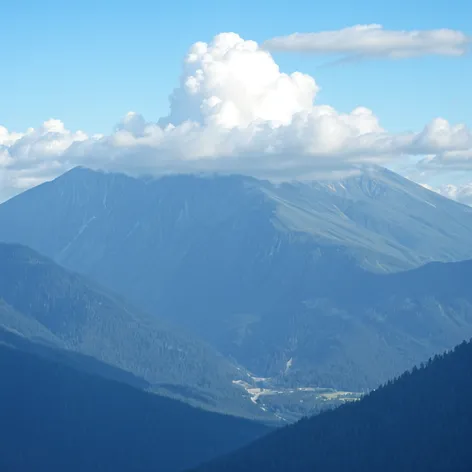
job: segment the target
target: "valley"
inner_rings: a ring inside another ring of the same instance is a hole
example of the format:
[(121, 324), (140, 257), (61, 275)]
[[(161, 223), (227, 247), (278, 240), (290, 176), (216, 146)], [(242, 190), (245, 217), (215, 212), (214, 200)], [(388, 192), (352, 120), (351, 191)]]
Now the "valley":
[[(23, 290), (13, 300), (10, 281), (4, 278), (4, 300), (24, 316), (31, 312), (24, 299), (45, 300), (48, 314), (39, 319), (62, 348), (80, 350), (132, 372), (149, 383), (149, 390), (210, 409), (277, 422), (291, 421), (343, 402), (345, 397), (326, 396), (322, 392), (366, 392), (472, 335), (472, 299), (465, 281), (472, 271), (471, 262), (457, 262), (471, 257), (472, 209), (446, 199), (385, 169), (370, 167), (360, 175), (342, 181), (275, 184), (243, 176), (173, 176), (151, 179), (77, 168), (51, 182), (40, 185), (0, 205), (0, 242), (26, 245), (52, 261), (17, 268), (19, 276), (26, 270), (46, 267), (44, 281), (32, 292), (38, 273), (30, 271)], [(71, 320), (70, 333), (62, 333), (61, 306), (90, 313), (84, 327)], [(92, 305), (82, 288), (85, 284), (95, 291)], [(105, 346), (115, 343), (112, 350), (97, 346), (95, 339)], [(249, 372), (270, 380), (254, 381)], [(73, 295), (73, 302), (64, 300), (65, 290)]]
[(301, 417), (313, 415), (325, 410), (337, 407), (347, 402), (360, 400), (362, 393), (338, 391), (332, 388), (312, 387), (300, 387), (290, 388), (274, 385), (272, 379), (268, 378), (259, 378), (250, 376), (249, 381), (239, 380), (232, 381), (233, 383), (243, 388), (250, 396), (251, 401), (263, 410), (273, 415), (284, 423), (288, 424), (299, 420)]
[(193, 469), (199, 472), (242, 472), (248, 470), (263, 470), (269, 472), (278, 472), (306, 470), (334, 470), (338, 472), (379, 470), (387, 472), (408, 471), (434, 472), (439, 471), (468, 471), (472, 465), (472, 455), (469, 438), (472, 431), (472, 410), (470, 402), (472, 391), (472, 342), (464, 342), (445, 354), (436, 356), (423, 365), (410, 370), (360, 399), (300, 421), (295, 424), (277, 430), (230, 454)]

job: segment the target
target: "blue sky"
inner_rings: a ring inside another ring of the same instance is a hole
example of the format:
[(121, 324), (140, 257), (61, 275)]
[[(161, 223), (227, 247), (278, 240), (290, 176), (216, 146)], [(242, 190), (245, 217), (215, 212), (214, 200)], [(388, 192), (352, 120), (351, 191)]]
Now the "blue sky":
[[(235, 3), (216, 1), (125, 2), (121, 1), (43, 2), (17, 0), (0, 7), (0, 16), (4, 18), (0, 32), (4, 68), (0, 78), (0, 123), (10, 129), (21, 131), (52, 117), (61, 119), (72, 129), (78, 128), (90, 133), (107, 133), (127, 111), (136, 110), (152, 121), (167, 113), (169, 94), (177, 84), (184, 55), (191, 44), (199, 40), (208, 41), (219, 32), (233, 31), (245, 38), (260, 42), (271, 37), (293, 33), (335, 29), (357, 24), (379, 23), (390, 29), (432, 29), (444, 27), (460, 30), (472, 34), (472, 4), (467, 1), (416, 1), (414, 7), (407, 1), (385, 2), (370, 1), (358, 2), (339, 1), (322, 3), (305, 1), (239, 1)], [(359, 104), (373, 109), (384, 127), (392, 131), (419, 129), (434, 116), (442, 116), (451, 121), (472, 124), (470, 84), (472, 80), (472, 58), (429, 57), (395, 61), (373, 61), (320, 68), (328, 59), (282, 53), (273, 54), (283, 71), (290, 72), (297, 70), (313, 75), (323, 90), (316, 100), (347, 112)]]
[[(349, 48), (349, 41), (339, 30), (357, 25), (382, 24), (380, 44), (389, 30), (400, 35), (400, 43), (413, 31), (434, 32), (426, 41), (433, 50), (437, 31), (445, 27), (469, 41), (472, 37), (472, 4), (469, 0), (433, 1), (360, 2), (258, 1), (241, 0), (233, 3), (218, 1), (80, 1), (5, 1), (0, 8), (3, 69), (0, 78), (0, 200), (55, 176), (77, 164), (132, 173), (155, 173), (203, 171), (239, 172), (266, 178), (314, 178), (319, 175), (341, 175), (353, 165), (370, 158), (450, 196), (472, 203), (472, 57), (469, 52), (459, 57), (441, 52), (396, 60), (384, 56), (332, 65), (340, 56), (271, 49), (271, 59), (264, 61), (263, 41), (296, 33), (335, 32), (337, 46)], [(226, 70), (221, 77), (197, 54), (204, 79), (195, 96), (181, 84), (177, 101), (170, 110), (169, 97), (183, 76), (194, 81), (197, 72), (183, 62), (191, 46), (199, 40), (208, 43), (214, 66)], [(241, 70), (217, 57), (223, 46), (236, 53), (242, 47), (246, 52), (239, 55)], [(272, 69), (275, 62), (287, 75), (297, 71), (304, 73), (301, 83), (292, 75), (287, 86), (282, 75)], [(155, 123), (167, 116), (177, 129), (170, 133)], [(259, 51), (255, 51), (240, 39), (257, 41)], [(235, 32), (242, 38), (218, 37), (221, 32)], [(192, 119), (192, 127), (181, 126), (184, 119)], [(258, 91), (252, 89), (262, 76)], [(363, 53), (371, 40), (364, 40)], [(182, 121), (171, 121), (180, 113)], [(355, 30), (354, 38), (363, 33)]]

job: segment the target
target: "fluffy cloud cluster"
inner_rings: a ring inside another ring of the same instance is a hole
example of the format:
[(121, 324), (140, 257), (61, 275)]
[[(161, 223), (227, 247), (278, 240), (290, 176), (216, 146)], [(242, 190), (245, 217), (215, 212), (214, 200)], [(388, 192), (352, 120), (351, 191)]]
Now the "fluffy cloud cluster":
[(311, 76), (297, 72), (289, 75), (282, 72), (268, 51), (252, 41), (245, 41), (233, 32), (217, 35), (210, 44), (198, 42), (191, 47), (185, 59), (179, 87), (172, 93), (170, 113), (156, 123), (149, 123), (138, 113), (128, 113), (109, 136), (88, 136), (81, 131), (71, 132), (58, 120), (49, 120), (37, 129), (29, 129), (23, 133), (14, 133), (0, 127), (0, 199), (22, 189), (51, 178), (76, 165), (82, 165), (137, 174), (158, 174), (195, 171), (243, 173), (260, 177), (278, 179), (311, 178), (321, 173), (347, 171), (364, 162), (384, 162), (406, 154), (426, 155), (430, 160), (441, 159), (449, 153), (471, 153), (471, 132), (462, 125), (452, 126), (446, 120), (436, 119), (418, 133), (390, 134), (384, 130), (371, 110), (359, 107), (348, 113), (341, 113), (329, 106), (314, 104), (319, 87)]
[(89, 138), (86, 134), (80, 131), (72, 132), (66, 129), (61, 121), (52, 119), (45, 122), (37, 129), (30, 128), (24, 133), (9, 132), (5, 127), (0, 126), (0, 201), (20, 190), (26, 189), (52, 178), (75, 165), (74, 160), (68, 161), (65, 155), (74, 143), (86, 142)]
[(265, 48), (272, 51), (295, 51), (316, 54), (341, 54), (349, 58), (381, 57), (390, 58), (403, 58), (428, 55), (460, 56), (466, 53), (471, 41), (470, 37), (460, 31), (445, 29), (418, 31), (399, 31), (385, 30), (381, 25), (371, 24), (369, 25), (358, 25), (339, 30), (310, 33), (295, 33), (287, 36), (277, 37), (269, 40), (264, 43)]
[[(450, 126), (448, 122), (444, 120), (435, 120), (436, 124), (432, 124), (424, 130), (424, 134), (427, 144), (422, 148), (420, 154), (426, 155), (418, 164), (418, 168), (428, 171), (459, 171), (468, 172), (472, 171), (472, 131), (464, 125)], [(462, 192), (454, 190), (455, 186), (450, 186), (449, 191), (445, 187), (439, 192), (452, 198), (460, 200)]]

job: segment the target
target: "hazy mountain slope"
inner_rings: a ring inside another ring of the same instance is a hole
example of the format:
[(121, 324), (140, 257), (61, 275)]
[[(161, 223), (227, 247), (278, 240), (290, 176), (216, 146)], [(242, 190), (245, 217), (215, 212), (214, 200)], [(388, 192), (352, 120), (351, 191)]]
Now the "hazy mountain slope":
[[(45, 254), (61, 259), (66, 265), (81, 266), (84, 273), (100, 269), (95, 266), (115, 251), (124, 249), (124, 243), (142, 242), (158, 256), (167, 255), (169, 262), (185, 253), (185, 244), (194, 244), (199, 237), (207, 238), (209, 230), (224, 229), (225, 223), (234, 229), (259, 220), (259, 225), (253, 231), (262, 229), (267, 222), (279, 232), (304, 233), (319, 243), (345, 247), (366, 267), (373, 270), (389, 270), (414, 266), (432, 260), (450, 261), (472, 257), (467, 237), (472, 225), (472, 209), (447, 199), (385, 169), (377, 168), (366, 170), (362, 175), (338, 182), (290, 183), (276, 185), (241, 176), (218, 177), (175, 176), (158, 179), (136, 179), (119, 174), (108, 174), (77, 167), (54, 181), (27, 191), (0, 206), (1, 238), (6, 241), (21, 242)], [(81, 251), (93, 237), (98, 237), (93, 252), (82, 252), (86, 257), (78, 258)], [(173, 254), (150, 245), (152, 243), (175, 249)], [(266, 244), (270, 233), (266, 232), (257, 239)]]
[(464, 343), (453, 352), (429, 362), (425, 367), (406, 374), (359, 401), (299, 422), (269, 435), (235, 453), (197, 469), (201, 472), (263, 471), (267, 472), (290, 471), (312, 471), (415, 472), (464, 472), (472, 470), (472, 450), (469, 445), (472, 434), (472, 343)]
[(39, 338), (59, 347), (89, 355), (142, 377), (156, 391), (170, 390), (173, 394), (179, 394), (210, 409), (218, 409), (243, 414), (260, 413), (249, 400), (242, 398), (241, 391), (231, 383), (240, 374), (237, 368), (211, 348), (200, 342), (176, 333), (154, 316), (143, 314), (78, 275), (69, 272), (42, 256), (23, 246), (6, 244), (0, 244), (0, 296), (4, 301), (0, 308), (0, 322), (4, 328), (34, 340)]
[(32, 354), (41, 358), (66, 365), (83, 372), (127, 384), (139, 389), (150, 390), (150, 384), (143, 379), (134, 375), (130, 372), (122, 370), (112, 365), (101, 362), (95, 358), (77, 352), (64, 349), (55, 344), (46, 343), (41, 339), (32, 339), (6, 328), (0, 324), (0, 344), (8, 346), (19, 350), (23, 352)]
[(263, 425), (246, 420), (199, 410), (177, 401), (141, 391), (124, 384), (83, 373), (63, 364), (40, 358), (0, 343), (0, 438), (0, 471), (46, 470), (51, 472), (116, 471), (120, 470), (176, 472), (236, 449), (268, 431)]
[(348, 252), (368, 271), (384, 272), (416, 266), (432, 260), (453, 261), (472, 257), (471, 249), (467, 242), (471, 229), (472, 209), (442, 197), (388, 170), (375, 167), (364, 170), (361, 175), (341, 181), (287, 184), (268, 190), (271, 197), (278, 202), (277, 215), (282, 225), (288, 229), (309, 234), (321, 242), (327, 242), (333, 245), (347, 248)]
[(307, 384), (329, 386), (340, 389), (355, 390), (372, 388), (437, 353), (450, 348), (472, 335), (472, 291), (469, 284), (472, 279), (472, 260), (454, 263), (432, 263), (409, 271), (386, 275), (363, 273), (341, 276), (330, 285), (315, 284), (315, 276), (311, 281), (308, 273), (303, 285), (297, 286), (296, 303), (289, 300), (287, 304), (281, 303), (272, 313), (252, 325), (252, 330), (239, 342), (238, 349), (249, 358), (257, 359), (257, 364), (248, 364), (253, 370), (277, 377), (279, 382), (296, 385), (303, 381)]
[[(390, 303), (387, 312), (380, 302), (367, 297), (363, 305), (343, 305), (341, 293), (354, 284), (372, 284), (370, 272), (386, 273), (417, 266), (431, 259), (448, 261), (472, 257), (472, 209), (446, 199), (388, 171), (377, 168), (338, 183), (297, 183), (277, 185), (240, 176), (222, 177), (175, 176), (154, 180), (76, 169), (50, 183), (34, 188), (0, 206), (0, 239), (22, 242), (48, 255), (64, 265), (92, 277), (152, 313), (170, 317), (174, 323), (188, 327), (260, 376), (275, 377), (286, 384), (328, 386), (353, 390), (369, 388), (438, 351), (453, 346), (469, 333), (470, 321), (464, 308), (459, 324), (428, 305), (422, 321), (413, 326), (403, 299)], [(438, 336), (429, 337), (429, 323), (433, 326)], [(454, 299), (445, 299), (443, 303), (454, 303)]]
[[(38, 321), (33, 318), (24, 315), (15, 310), (2, 299), (0, 297), (0, 330), (8, 331), (10, 333), (14, 335), (19, 335), (27, 339), (51, 346), (58, 347), (62, 347), (63, 343)], [(1, 271), (1, 264), (0, 266), (0, 273)]]

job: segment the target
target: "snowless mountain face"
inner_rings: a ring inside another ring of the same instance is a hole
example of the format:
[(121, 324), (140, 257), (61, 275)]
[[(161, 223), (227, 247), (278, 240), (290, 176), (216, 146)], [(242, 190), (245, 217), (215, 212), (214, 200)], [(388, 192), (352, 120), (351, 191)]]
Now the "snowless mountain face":
[[(407, 298), (390, 303), (388, 316), (378, 311), (383, 302), (369, 298), (369, 290), (362, 289), (362, 304), (343, 305), (342, 293), (361, 281), (417, 267), (431, 261), (454, 261), (472, 258), (472, 209), (446, 199), (385, 169), (375, 168), (343, 181), (275, 184), (239, 176), (175, 176), (158, 179), (139, 179), (78, 168), (47, 184), (32, 189), (0, 206), (0, 240), (19, 242), (55, 259), (61, 264), (97, 280), (150, 312), (159, 312), (195, 332), (260, 376), (277, 378), (289, 384), (343, 387), (353, 390), (371, 387), (435, 352), (460, 341), (466, 333), (449, 319), (442, 324), (439, 310), (435, 322), (445, 334), (430, 338), (428, 320), (413, 327), (408, 316), (394, 317), (395, 312), (409, 303)], [(468, 318), (460, 321), (468, 327)]]
[(100, 361), (112, 371), (112, 366), (128, 373), (127, 379), (123, 374), (119, 380), (134, 385), (140, 380), (141, 387), (162, 394), (178, 398), (207, 409), (251, 417), (262, 416), (261, 412), (233, 382), (238, 377), (245, 378), (243, 371), (209, 346), (170, 327), (155, 314), (151, 316), (136, 309), (82, 276), (69, 272), (52, 261), (24, 246), (0, 243), (0, 344), (11, 335), (16, 335), (35, 344), (35, 351), (44, 353), (45, 347), (54, 348), (55, 355), (46, 357), (73, 359), (75, 354), (81, 354)]
[[(0, 376), (1, 380), (0, 399), (0, 432), (2, 439), (0, 459), (0, 471), (42, 470), (46, 471), (91, 472), (124, 470), (138, 472), (155, 470), (161, 472), (178, 472), (232, 451), (269, 432), (269, 428), (252, 421), (193, 408), (181, 402), (133, 388), (118, 379), (128, 376), (124, 372), (116, 370), (113, 381), (80, 369), (86, 356), (77, 355), (73, 358), (59, 358), (44, 345), (39, 353), (37, 345), (11, 333), (6, 339), (0, 327)], [(111, 368), (95, 360), (95, 372), (102, 372)]]
[(471, 257), (471, 248), (467, 242), (472, 218), (472, 209), (445, 199), (390, 171), (378, 167), (366, 170), (360, 175), (343, 181), (290, 184), (283, 185), (270, 192), (271, 197), (278, 202), (277, 215), (285, 229), (309, 234), (322, 244), (342, 247), (366, 270), (376, 272), (389, 272), (414, 267), (433, 260), (450, 261)]

